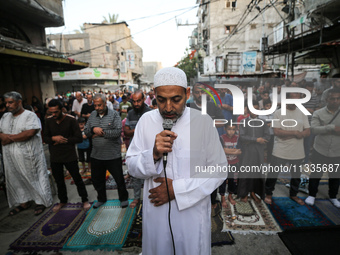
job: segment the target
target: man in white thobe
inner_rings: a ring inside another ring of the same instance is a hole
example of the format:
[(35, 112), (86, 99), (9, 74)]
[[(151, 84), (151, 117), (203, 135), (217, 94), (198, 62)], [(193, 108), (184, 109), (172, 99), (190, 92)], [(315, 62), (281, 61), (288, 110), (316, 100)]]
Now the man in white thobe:
[[(159, 109), (145, 113), (140, 119), (136, 127), (133, 140), (127, 153), (127, 164), (131, 175), (137, 178), (145, 179), (143, 194), (143, 254), (174, 254), (168, 219), (169, 202), (163, 167), (163, 153), (168, 153), (166, 169), (171, 207), (170, 216), (176, 254), (199, 254), (206, 255), (211, 253), (211, 217), (210, 194), (228, 177), (226, 172), (211, 172), (201, 173), (209, 166), (227, 169), (227, 161), (216, 130), (210, 117), (194, 109), (187, 108), (185, 104), (189, 94), (187, 88), (187, 79), (185, 73), (177, 68), (172, 67), (162, 69), (156, 73), (154, 81), (157, 102)], [(163, 130), (163, 119), (171, 119), (175, 123), (171, 130)]]
[(84, 99), (82, 94), (80, 91), (76, 92), (76, 100), (73, 101), (72, 110), (72, 111), (75, 115), (76, 119), (77, 119), (82, 116), (81, 115), (82, 106), (87, 103), (87, 99)]
[(53, 200), (49, 183), (46, 162), (42, 144), (42, 140), (40, 135), (41, 125), (40, 121), (35, 113), (23, 109), (22, 104), (22, 96), (17, 92), (7, 92), (4, 96), (8, 113), (4, 114), (0, 121), (0, 139), (2, 144), (6, 181), (7, 195), (9, 207), (16, 206), (8, 215), (12, 216), (29, 207), (29, 202), (33, 200), (36, 204), (35, 215), (39, 215), (48, 207), (52, 205)]

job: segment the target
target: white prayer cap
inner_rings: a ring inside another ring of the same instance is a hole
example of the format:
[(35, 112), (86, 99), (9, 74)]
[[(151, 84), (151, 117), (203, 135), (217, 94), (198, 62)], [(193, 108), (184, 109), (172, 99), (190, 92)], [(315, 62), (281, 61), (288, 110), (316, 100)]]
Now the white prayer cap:
[(168, 67), (160, 70), (155, 74), (154, 79), (154, 88), (156, 88), (160, 86), (166, 86), (173, 85), (180, 86), (184, 88), (187, 88), (187, 78), (185, 73), (181, 69), (174, 67)]

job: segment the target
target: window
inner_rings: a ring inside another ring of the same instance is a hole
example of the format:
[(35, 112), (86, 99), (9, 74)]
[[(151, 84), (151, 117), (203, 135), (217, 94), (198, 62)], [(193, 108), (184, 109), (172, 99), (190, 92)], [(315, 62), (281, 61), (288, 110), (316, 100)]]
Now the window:
[(235, 26), (226, 25), (225, 28), (225, 34), (230, 34), (233, 30)]
[(251, 24), (250, 29), (256, 29), (256, 24)]
[(110, 44), (107, 44), (106, 47), (106, 51), (109, 52), (110, 52)]
[(227, 0), (225, 2), (225, 8), (229, 8), (227, 9), (231, 8), (233, 12), (236, 8), (237, 6), (237, 0), (233, 1)]

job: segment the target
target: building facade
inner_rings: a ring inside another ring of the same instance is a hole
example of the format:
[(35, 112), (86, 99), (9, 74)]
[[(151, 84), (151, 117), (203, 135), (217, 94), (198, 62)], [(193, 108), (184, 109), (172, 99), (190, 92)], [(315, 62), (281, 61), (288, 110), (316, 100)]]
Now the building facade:
[(130, 30), (126, 22), (106, 24), (102, 23), (85, 23), (83, 27), (84, 29), (82, 33), (70, 34), (63, 35), (59, 34), (49, 35), (48, 39), (51, 46), (56, 48), (57, 51), (66, 53), (69, 56), (90, 63), (89, 68), (76, 72), (59, 72), (53, 73), (53, 79), (60, 91), (90, 88), (96, 89), (96, 86), (104, 85), (109, 88), (108, 85), (112, 85), (112, 89), (124, 84), (140, 84), (140, 79), (143, 72), (143, 61), (142, 63), (143, 53), (142, 49), (132, 40)]
[(269, 35), (274, 33), (274, 29), (287, 15), (282, 11), (282, 7), (276, 0), (274, 6), (269, 0), (265, 1), (259, 1), (249, 0), (245, 1), (229, 0), (207, 1), (209, 0), (197, 0), (196, 4), (200, 4), (197, 15), (198, 19), (198, 25), (190, 39), (191, 49), (196, 50), (200, 57), (204, 58), (203, 68), (200, 70), (205, 75), (236, 75), (240, 76), (245, 75), (259, 74), (272, 69), (272, 68), (263, 56), (263, 50), (268, 44)]
[(62, 0), (40, 0), (39, 4), (35, 1), (11, 0), (12, 1), (0, 0), (0, 95), (6, 92), (14, 90), (20, 92), (23, 96), (27, 103), (31, 103), (32, 96), (37, 96), (42, 102), (45, 98), (54, 97), (56, 92), (52, 78), (52, 71), (67, 70), (75, 70), (87, 67), (87, 63), (76, 61), (72, 58), (68, 58), (59, 53), (52, 51), (47, 48), (45, 30), (46, 27), (58, 27), (64, 25)]
[(320, 67), (321, 64), (326, 64), (335, 69), (340, 67), (340, 52), (339, 48), (340, 42), (340, 19), (339, 15), (340, 1), (336, 0), (323, 0), (317, 1), (309, 0), (305, 0), (303, 5), (300, 1), (287, 1), (287, 10), (289, 13), (289, 19), (278, 28), (278, 34), (281, 35), (271, 42), (265, 53), (271, 58), (276, 59), (280, 56), (285, 56), (287, 60), (287, 74), (289, 71), (289, 76), (294, 76), (294, 70), (297, 65), (316, 65)]

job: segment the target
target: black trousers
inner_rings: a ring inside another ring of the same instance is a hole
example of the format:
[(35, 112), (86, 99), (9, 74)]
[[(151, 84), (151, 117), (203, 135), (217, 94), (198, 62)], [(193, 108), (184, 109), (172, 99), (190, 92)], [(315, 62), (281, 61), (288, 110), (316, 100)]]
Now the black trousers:
[(79, 172), (79, 168), (77, 160), (72, 162), (61, 163), (51, 162), (51, 167), (53, 176), (57, 185), (58, 191), (58, 197), (60, 201), (60, 203), (67, 203), (68, 201), (66, 183), (65, 185), (63, 166), (67, 167), (66, 168), (69, 172), (74, 181), (77, 188), (78, 193), (81, 198), (83, 203), (88, 201), (88, 194), (84, 183)]
[[(301, 172), (299, 167), (302, 163), (304, 159), (292, 160), (284, 159), (276, 157), (277, 156), (272, 155), (272, 166), (285, 166), (288, 162), (288, 169), (290, 168), (291, 170), (290, 175), (291, 173), (290, 188), (290, 196), (296, 196), (298, 192), (299, 185), (301, 181), (300, 178)], [(275, 188), (275, 186), (278, 176), (280, 172), (274, 172), (272, 171), (268, 173), (267, 178), (265, 184), (265, 194), (268, 195), (272, 195)]]
[[(328, 173), (329, 181), (329, 196), (331, 199), (337, 197), (340, 181), (339, 177), (340, 178), (339, 174), (340, 168), (339, 163), (340, 165), (340, 157), (326, 157), (314, 150), (313, 150), (311, 159), (312, 163), (311, 168), (314, 164), (315, 167), (318, 164), (324, 165), (328, 165), (328, 169), (326, 172)], [(309, 195), (315, 197), (316, 197), (318, 190), (319, 183), (324, 171), (317, 172), (316, 171), (312, 172), (309, 178)], [(322, 170), (322, 165), (321, 168)]]
[(103, 203), (107, 201), (106, 188), (106, 170), (108, 170), (113, 177), (116, 183), (117, 183), (119, 199), (120, 201), (124, 201), (128, 200), (128, 192), (126, 188), (122, 168), (122, 159), (120, 158), (112, 160), (99, 160), (91, 157), (91, 176), (94, 187), (98, 194), (98, 202), (103, 202)]

